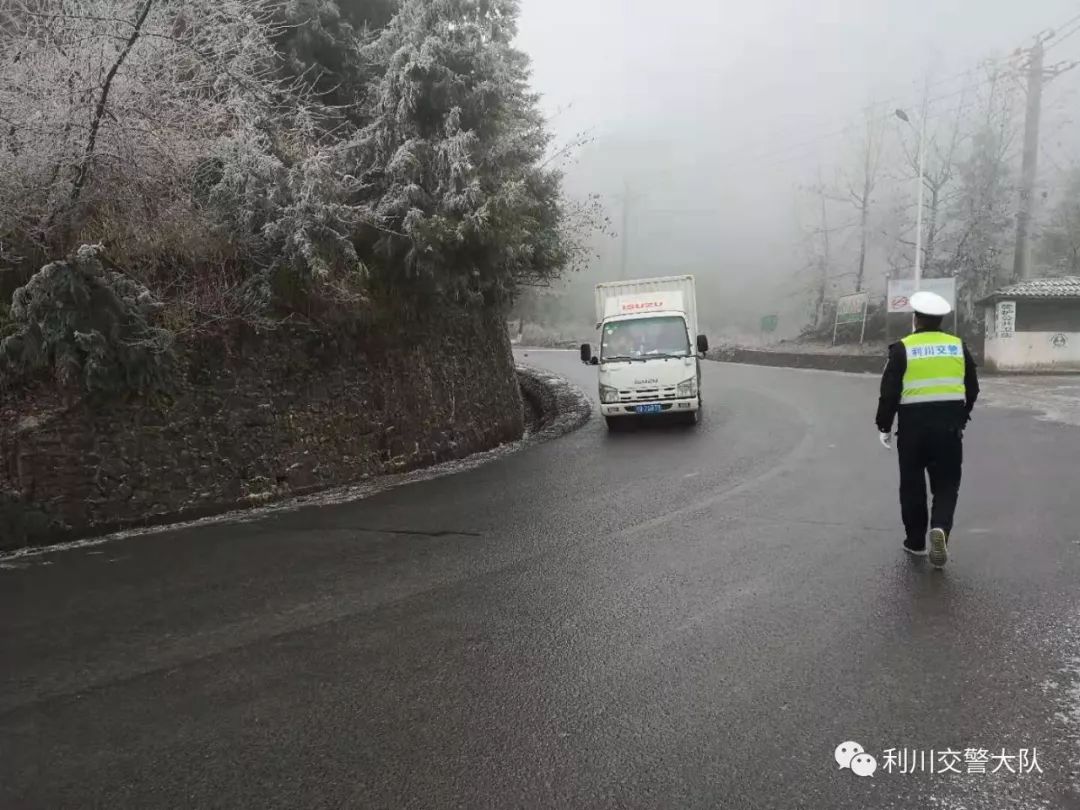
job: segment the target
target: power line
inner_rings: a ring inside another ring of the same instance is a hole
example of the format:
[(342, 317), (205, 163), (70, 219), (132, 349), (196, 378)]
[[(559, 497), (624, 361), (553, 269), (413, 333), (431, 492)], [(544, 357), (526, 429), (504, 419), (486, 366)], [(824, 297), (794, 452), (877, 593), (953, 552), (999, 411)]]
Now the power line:
[(1059, 37), (1055, 37), (1054, 41), (1046, 46), (1045, 51), (1047, 52), (1061, 44), (1080, 31), (1080, 22), (1069, 31)]
[[(888, 110), (831, 131), (819, 134), (806, 140), (761, 152), (746, 154), (745, 147), (735, 148), (701, 158), (716, 162), (738, 158), (738, 170), (766, 170), (810, 157), (811, 150), (832, 139), (871, 126), (881, 124), (893, 118), (894, 110)], [(959, 73), (929, 83), (926, 88), (931, 89), (943, 87), (963, 78), (973, 77), (981, 68), (987, 72), (983, 77), (967, 82), (958, 89), (925, 100), (927, 108), (977, 90), (1000, 79), (1010, 66), (1009, 59), (985, 59), (977, 66), (970, 67)], [(869, 104), (866, 111), (890, 107), (897, 101), (911, 96), (897, 96)], [(677, 167), (668, 166), (658, 167), (656, 171), (672, 173), (689, 168), (698, 168), (700, 160)], [(954, 112), (952, 109), (926, 115), (928, 121), (939, 119)], [(1059, 44), (1080, 29), (1078, 24), (1053, 44)], [(1080, 14), (1058, 27), (1060, 31), (1075, 23), (1080, 23)], [(700, 213), (697, 211), (659, 211), (656, 213)], [(622, 195), (610, 195), (617, 198)]]
[[(805, 156), (801, 150), (821, 143), (832, 138), (847, 134), (871, 124), (881, 123), (893, 117), (894, 112), (890, 110), (882, 115), (854, 122), (839, 129), (818, 135), (811, 139), (786, 146), (760, 154), (752, 154), (745, 158), (753, 163), (761, 160), (785, 154), (794, 150), (800, 152), (791, 159), (799, 159)], [(928, 99), (927, 106), (956, 97), (991, 83), (998, 79), (997, 71), (1008, 65), (1008, 59), (985, 59), (981, 65), (991, 73), (980, 80), (967, 84), (958, 90)], [(1064, 41), (1080, 30), (1080, 13), (1053, 29), (1045, 29), (1042, 33), (1061, 31), (1076, 23), (1078, 25), (1056, 39), (1046, 50)], [(979, 67), (971, 67), (949, 77), (931, 82), (925, 87), (929, 90), (950, 84), (975, 72)], [(871, 104), (868, 108), (891, 106), (897, 101), (911, 98), (907, 95), (899, 95)], [(722, 159), (734, 156), (743, 150), (739, 148), (727, 151), (714, 158)], [(789, 161), (780, 160), (775, 166)], [(928, 120), (933, 120), (936, 116), (928, 116)]]
[[(717, 155), (709, 156), (713, 160), (723, 160), (739, 157), (740, 169), (761, 168), (770, 168), (806, 158), (811, 154), (808, 150), (832, 138), (858, 130), (864, 127), (884, 123), (894, 117), (894, 111), (851, 124), (832, 133), (755, 156), (740, 157), (736, 150), (729, 150)], [(943, 94), (927, 100), (927, 107), (971, 92), (1000, 79), (1000, 75), (992, 73), (987, 76), (971, 83), (953, 92)], [(939, 119), (952, 113), (950, 110), (926, 116), (928, 121)], [(761, 163), (773, 157), (781, 157), (775, 162)], [(975, 69), (969, 69), (964, 75), (972, 73)]]
[[(846, 134), (865, 125), (865, 120), (859, 120), (839, 129), (820, 134), (808, 141), (782, 147), (776, 150), (772, 150), (759, 157), (766, 157), (796, 148), (809, 143), (815, 144), (820, 141)], [(949, 84), (967, 76), (972, 72), (973, 68), (968, 68), (957, 74), (931, 83), (928, 88), (934, 88)], [(897, 95), (870, 104), (868, 108), (892, 106), (895, 102), (909, 98), (905, 95)], [(886, 120), (893, 115), (891, 111), (880, 116), (880, 120)]]
[(1042, 33), (1049, 33), (1046, 39), (1056, 39), (1044, 49), (1048, 51), (1067, 39), (1080, 30), (1080, 25), (1063, 35), (1059, 35), (1059, 33), (1075, 23), (1080, 23), (1080, 14), (1078, 14), (1064, 23), (1055, 27), (1046, 30)]
[[(894, 110), (854, 122), (836, 130), (759, 154), (743, 155), (743, 147), (734, 148), (715, 155), (710, 155), (703, 158), (713, 161), (722, 161), (738, 158), (740, 170), (752, 169), (765, 170), (808, 158), (812, 153), (812, 149), (829, 140), (861, 129), (865, 127), (884, 123), (894, 117)], [(991, 71), (988, 75), (951, 92), (930, 98), (926, 102), (927, 107), (964, 95), (1002, 78), (998, 71), (1006, 64), (1001, 60), (986, 60), (983, 65)], [(931, 83), (928, 87), (937, 87), (954, 82), (957, 78), (973, 74), (979, 68), (969, 68), (962, 72), (946, 79)], [(698, 168), (700, 160), (677, 167), (667, 166), (655, 170), (669, 173), (689, 168)], [(900, 96), (868, 105), (870, 109), (891, 106)], [(928, 121), (939, 119), (952, 111), (945, 111), (926, 116)], [(774, 161), (770, 158), (780, 158)]]
[[(707, 156), (713, 160), (722, 160), (737, 156), (742, 160), (759, 161), (782, 155), (789, 152), (801, 150), (852, 132), (866, 126), (868, 121), (864, 119), (852, 123), (838, 129), (820, 133), (807, 140), (788, 144), (761, 153), (751, 147), (748, 155), (748, 145), (742, 145), (726, 150), (720, 154)], [(950, 84), (973, 73), (977, 68), (969, 68), (952, 76), (932, 82), (927, 87), (934, 88)], [(988, 82), (989, 78), (966, 86), (957, 91), (940, 96), (930, 100), (930, 104), (954, 97)], [(911, 98), (906, 95), (896, 95), (884, 100), (874, 102), (868, 105), (868, 109), (892, 106), (897, 101)], [(671, 172), (686, 168), (695, 168), (700, 164), (696, 162), (676, 167), (666, 166), (655, 171)], [(894, 113), (890, 110), (870, 119), (869, 123), (879, 123), (889, 120)], [(801, 153), (794, 158), (802, 157)]]

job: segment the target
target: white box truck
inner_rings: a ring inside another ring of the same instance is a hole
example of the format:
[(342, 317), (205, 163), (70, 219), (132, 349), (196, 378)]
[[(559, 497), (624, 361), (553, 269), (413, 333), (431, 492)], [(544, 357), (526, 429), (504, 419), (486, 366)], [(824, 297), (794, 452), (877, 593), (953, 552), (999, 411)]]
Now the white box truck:
[(603, 283), (596, 285), (595, 294), (597, 327), (600, 331), (599, 352), (594, 354), (591, 344), (581, 344), (581, 362), (598, 366), (601, 413), (612, 430), (628, 417), (670, 415), (695, 425), (701, 416), (701, 374), (700, 359), (708, 349), (707, 337), (699, 335), (694, 276), (685, 275)]

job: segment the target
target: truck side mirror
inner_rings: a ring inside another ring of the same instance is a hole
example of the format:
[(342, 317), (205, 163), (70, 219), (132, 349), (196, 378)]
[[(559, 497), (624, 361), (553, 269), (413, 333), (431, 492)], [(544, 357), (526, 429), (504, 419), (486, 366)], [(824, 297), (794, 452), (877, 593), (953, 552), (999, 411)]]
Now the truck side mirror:
[(708, 352), (709, 346), (707, 337), (704, 335), (697, 335), (697, 346), (698, 352), (703, 354)]
[(593, 357), (591, 346), (587, 343), (580, 344), (580, 353), (581, 361), (585, 364), (590, 364)]

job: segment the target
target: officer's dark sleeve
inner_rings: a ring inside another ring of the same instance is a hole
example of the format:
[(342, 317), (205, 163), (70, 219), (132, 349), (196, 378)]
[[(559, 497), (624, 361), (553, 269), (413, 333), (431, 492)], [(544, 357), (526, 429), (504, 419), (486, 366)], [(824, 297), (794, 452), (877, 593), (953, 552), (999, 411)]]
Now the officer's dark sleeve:
[(980, 391), (976, 364), (965, 343), (964, 347), (965, 369), (966, 411), (969, 419), (978, 398)]
[(901, 398), (903, 377), (906, 370), (906, 354), (901, 343), (895, 343), (889, 347), (888, 360), (882, 377), (878, 407), (876, 418), (876, 424), (880, 432), (890, 432)]

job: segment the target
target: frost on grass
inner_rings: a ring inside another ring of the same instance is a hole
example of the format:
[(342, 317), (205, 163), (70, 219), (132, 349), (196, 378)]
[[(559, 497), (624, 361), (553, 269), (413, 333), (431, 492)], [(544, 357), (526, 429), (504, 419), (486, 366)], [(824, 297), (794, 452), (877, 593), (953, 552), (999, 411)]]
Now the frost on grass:
[(1042, 690), (1052, 707), (1051, 726), (1049, 730), (1060, 745), (1060, 762), (1055, 763), (1055, 769), (1068, 783), (1073, 792), (1080, 796), (1080, 611), (1074, 610), (1052, 626), (1053, 631), (1030, 631), (1029, 627), (1018, 631), (1032, 636), (1058, 663), (1058, 670), (1055, 676), (1043, 682)]
[(983, 403), (997, 407), (1038, 412), (1040, 420), (1080, 426), (1080, 378), (1031, 376), (1012, 378), (989, 378), (983, 381)]

